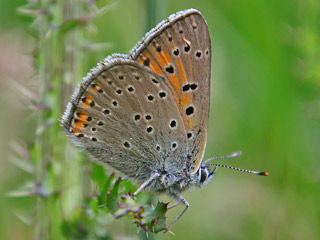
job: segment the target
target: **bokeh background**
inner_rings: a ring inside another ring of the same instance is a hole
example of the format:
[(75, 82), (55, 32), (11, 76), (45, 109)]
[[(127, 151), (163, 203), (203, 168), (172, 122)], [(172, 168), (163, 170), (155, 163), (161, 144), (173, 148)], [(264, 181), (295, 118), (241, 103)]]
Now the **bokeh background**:
[[(160, 233), (154, 239), (320, 239), (320, 52), (320, 2), (316, 0), (196, 0), (163, 0), (75, 1), (0, 0), (0, 159), (0, 239), (65, 239), (59, 231), (58, 223), (47, 222), (47, 229), (55, 233), (41, 234), (37, 225), (48, 218), (57, 219), (62, 215), (55, 210), (61, 208), (66, 215), (80, 203), (82, 194), (92, 187), (90, 177), (92, 165), (69, 144), (66, 150), (73, 158), (61, 162), (61, 143), (67, 143), (58, 126), (57, 119), (71, 93), (72, 84), (59, 88), (60, 78), (66, 83), (78, 81), (98, 62), (114, 52), (127, 53), (145, 33), (163, 19), (177, 11), (189, 8), (201, 10), (207, 21), (211, 32), (213, 57), (210, 122), (206, 158), (223, 155), (240, 150), (244, 153), (239, 159), (221, 161), (225, 164), (248, 169), (269, 171), (270, 177), (261, 177), (220, 168), (213, 182), (207, 187), (183, 194), (192, 206), (172, 230), (177, 236)], [(110, 239), (138, 239), (135, 226), (126, 220), (111, 221), (105, 227), (110, 234)], [(54, 173), (45, 183), (53, 189), (61, 184), (69, 191), (60, 202), (52, 197), (45, 199), (47, 192), (40, 187), (42, 197), (28, 196), (44, 177)], [(56, 35), (55, 28), (65, 16), (74, 12), (85, 24), (73, 27), (74, 22), (69, 23)], [(183, 209), (178, 207), (168, 213), (169, 221)], [(55, 139), (47, 144), (42, 142), (50, 137)], [(47, 18), (47, 13), (52, 11), (55, 15)], [(55, 183), (57, 175), (62, 182)], [(45, 170), (48, 164), (54, 169)], [(69, 68), (61, 70), (55, 66)], [(168, 200), (164, 195), (161, 200)]]

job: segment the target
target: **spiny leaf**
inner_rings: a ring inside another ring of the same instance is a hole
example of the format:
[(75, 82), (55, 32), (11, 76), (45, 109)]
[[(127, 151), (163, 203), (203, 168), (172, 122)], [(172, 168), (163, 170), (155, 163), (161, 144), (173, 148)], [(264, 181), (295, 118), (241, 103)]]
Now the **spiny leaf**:
[(121, 178), (119, 177), (114, 184), (112, 188), (108, 194), (106, 200), (107, 207), (111, 213), (113, 213), (117, 210), (119, 201), (119, 187), (121, 180)]
[(92, 176), (93, 180), (94, 180), (100, 189), (104, 187), (109, 180), (111, 178), (108, 178), (105, 172), (105, 171), (104, 167), (94, 164), (92, 170)]
[(121, 203), (117, 211), (114, 215), (115, 218), (119, 218), (125, 216), (129, 216), (129, 217), (139, 221), (143, 218), (142, 215), (144, 212), (144, 207), (140, 204), (137, 203), (137, 199), (136, 201), (131, 195), (127, 194), (126, 194), (122, 196), (121, 197)]
[(152, 220), (152, 219), (165, 216), (166, 211), (167, 213), (167, 208), (168, 204), (160, 202), (159, 201), (155, 208), (151, 207), (153, 206), (148, 206), (146, 209), (146, 213), (144, 214), (146, 219), (148, 220)]
[(167, 208), (168, 204), (166, 203), (158, 202), (158, 203), (154, 209), (152, 206), (145, 209), (145, 213), (144, 216), (146, 221), (146, 225), (147, 225), (149, 229), (152, 229), (152, 232), (157, 233), (159, 232), (167, 229), (166, 223), (166, 219), (165, 215), (167, 211)]
[(102, 205), (106, 203), (107, 199), (106, 200), (107, 194), (114, 179), (114, 174), (112, 174), (109, 178), (108, 177), (106, 181), (100, 188), (100, 193), (98, 197), (98, 201), (99, 205)]
[(162, 231), (166, 231), (167, 229), (166, 223), (166, 219), (165, 215), (167, 211), (167, 204), (158, 202), (154, 208), (150, 202), (150, 198), (147, 202), (145, 198), (138, 199), (129, 194), (125, 194), (121, 196), (121, 202), (118, 207), (118, 209), (113, 216), (116, 218), (126, 217), (130, 219), (137, 225), (139, 229), (142, 229), (147, 232), (158, 233)]

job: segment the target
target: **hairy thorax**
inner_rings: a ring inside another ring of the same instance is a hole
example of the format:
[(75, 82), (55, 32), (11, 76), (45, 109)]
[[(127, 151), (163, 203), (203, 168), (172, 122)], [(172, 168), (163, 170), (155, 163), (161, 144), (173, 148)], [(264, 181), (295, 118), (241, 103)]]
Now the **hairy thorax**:
[(165, 174), (161, 174), (158, 178), (153, 180), (150, 184), (148, 188), (149, 189), (151, 189), (156, 192), (165, 192), (169, 194), (170, 195), (174, 195), (184, 191), (191, 187), (196, 186), (197, 184), (197, 178), (196, 174), (192, 175), (187, 175), (179, 173), (163, 173)]

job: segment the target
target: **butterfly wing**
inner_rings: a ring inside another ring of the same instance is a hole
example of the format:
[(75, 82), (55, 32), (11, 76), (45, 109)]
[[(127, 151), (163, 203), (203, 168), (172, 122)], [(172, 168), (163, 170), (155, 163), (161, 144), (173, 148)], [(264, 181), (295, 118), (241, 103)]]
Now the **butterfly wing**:
[(149, 178), (153, 171), (161, 172), (166, 167), (163, 160), (174, 153), (181, 154), (187, 149), (182, 146), (186, 146), (185, 139), (176, 137), (178, 132), (184, 132), (183, 122), (173, 96), (168, 87), (160, 77), (130, 59), (125, 55), (112, 55), (92, 70), (74, 93), (61, 120), (62, 125), (75, 144), (92, 156), (98, 163), (104, 163), (130, 177), (142, 182)]
[(205, 149), (207, 136), (207, 129), (209, 114), (211, 61), (211, 44), (209, 32), (206, 22), (200, 12), (193, 9), (189, 9), (172, 15), (149, 32), (145, 37), (131, 52), (131, 57), (141, 65), (148, 68), (163, 77), (177, 104), (187, 133), (184, 137), (187, 141), (187, 156), (190, 174), (194, 174), (201, 164)]

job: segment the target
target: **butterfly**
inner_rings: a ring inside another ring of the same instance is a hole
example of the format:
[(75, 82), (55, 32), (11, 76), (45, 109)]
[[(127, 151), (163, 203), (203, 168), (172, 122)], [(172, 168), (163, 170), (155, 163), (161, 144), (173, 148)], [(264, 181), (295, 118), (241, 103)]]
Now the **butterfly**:
[[(216, 167), (212, 172), (207, 162), (203, 162), (203, 158), (207, 141), (210, 95), (211, 67), (211, 42), (209, 30), (206, 22), (200, 11), (193, 9), (189, 9), (175, 13), (152, 29), (133, 49), (129, 55), (119, 54), (114, 54), (108, 57), (91, 70), (73, 94), (61, 119), (61, 123), (65, 131), (75, 144), (86, 152), (96, 162), (112, 168), (135, 181), (139, 186), (136, 195), (143, 190), (147, 190), (160, 193), (165, 192), (185, 207), (181, 213), (173, 222), (169, 228), (182, 216), (189, 206), (187, 200), (181, 196), (182, 192), (193, 186), (200, 187), (210, 182), (214, 176)], [(239, 154), (234, 154), (229, 157), (235, 157)]]

